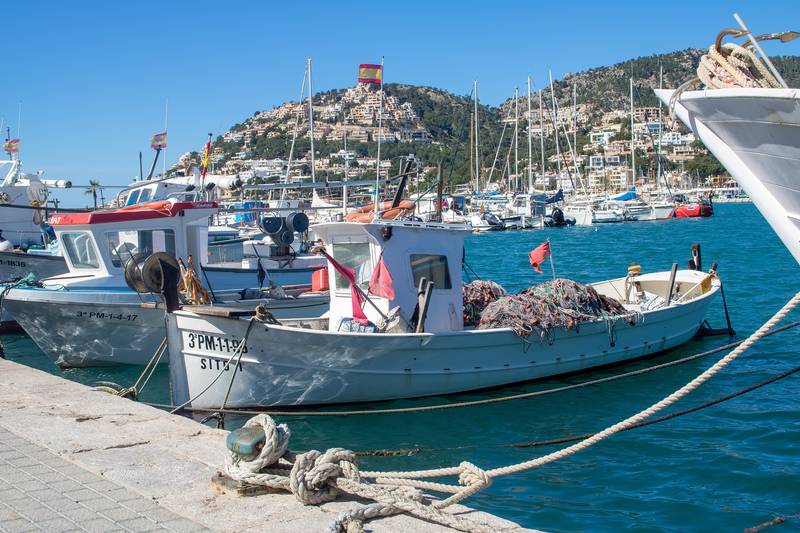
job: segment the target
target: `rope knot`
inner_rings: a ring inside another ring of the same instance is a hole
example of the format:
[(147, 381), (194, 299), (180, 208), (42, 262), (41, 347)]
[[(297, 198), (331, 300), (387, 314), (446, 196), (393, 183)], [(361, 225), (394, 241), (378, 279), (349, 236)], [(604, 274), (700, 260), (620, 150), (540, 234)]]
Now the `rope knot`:
[(360, 481), (360, 475), (357, 467), (355, 454), (351, 451), (340, 448), (331, 448), (324, 452), (312, 450), (297, 456), (289, 477), (290, 487), (292, 492), (298, 500), (305, 504), (317, 504), (334, 500), (339, 493), (339, 489), (332, 483), (339, 478), (345, 478), (356, 482)]
[(486, 471), (475, 465), (469, 462), (466, 461), (459, 463), (462, 470), (459, 476), (459, 483), (467, 487), (476, 492), (491, 485), (492, 481)]

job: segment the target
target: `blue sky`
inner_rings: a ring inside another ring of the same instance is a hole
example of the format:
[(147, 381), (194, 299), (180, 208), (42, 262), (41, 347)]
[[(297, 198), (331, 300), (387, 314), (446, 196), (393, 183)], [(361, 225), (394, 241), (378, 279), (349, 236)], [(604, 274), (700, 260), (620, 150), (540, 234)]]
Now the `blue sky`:
[[(150, 161), (149, 136), (164, 127), (165, 102), (169, 99), (169, 163), (183, 152), (200, 148), (207, 132), (221, 133), (255, 112), (298, 97), (306, 56), (314, 59), (314, 91), (353, 85), (358, 63), (386, 60), (385, 81), (436, 86), (462, 95), (469, 92), (473, 78), (479, 80), (481, 101), (495, 105), (523, 86), (529, 72), (540, 85), (550, 67), (555, 76), (640, 56), (711, 44), (719, 28), (735, 24), (730, 13), (738, 11), (756, 34), (800, 28), (796, 2), (785, 1), (551, 2), (409, 1), (397, 2), (178, 2), (6, 2), (2, 9), (4, 23), (0, 35), (4, 59), (0, 77), (0, 117), (16, 137), (19, 103), (22, 107), (21, 154), (27, 171), (43, 169), (47, 177), (69, 179), (80, 185), (93, 178), (108, 186), (128, 183), (138, 172), (138, 151)], [(800, 54), (800, 44), (770, 45), (771, 53)], [(76, 191), (64, 198), (71, 204), (85, 204), (88, 198)]]

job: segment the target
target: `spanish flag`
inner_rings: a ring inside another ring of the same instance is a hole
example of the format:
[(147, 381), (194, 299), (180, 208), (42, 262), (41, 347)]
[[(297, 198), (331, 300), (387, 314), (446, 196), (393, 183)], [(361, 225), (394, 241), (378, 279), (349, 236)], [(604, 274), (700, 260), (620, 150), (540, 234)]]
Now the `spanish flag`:
[(157, 150), (165, 149), (167, 146), (167, 131), (159, 133), (154, 134), (151, 138), (151, 148)]
[(382, 72), (383, 66), (379, 64), (360, 64), (358, 74), (358, 83), (382, 85)]
[(20, 141), (17, 137), (17, 139), (7, 139), (3, 144), (3, 149), (6, 153), (10, 154), (19, 152), (19, 145)]

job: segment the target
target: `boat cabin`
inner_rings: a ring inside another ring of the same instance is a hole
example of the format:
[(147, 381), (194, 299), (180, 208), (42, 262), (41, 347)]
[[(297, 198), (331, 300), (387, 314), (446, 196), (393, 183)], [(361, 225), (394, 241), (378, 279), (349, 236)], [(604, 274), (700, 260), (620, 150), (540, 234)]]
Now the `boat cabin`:
[(52, 281), (63, 284), (67, 278), (70, 286), (124, 286), (124, 267), (129, 258), (136, 254), (150, 254), (161, 251), (166, 252), (185, 261), (191, 254), (197, 265), (205, 265), (207, 261), (209, 217), (217, 212), (217, 204), (213, 202), (180, 202), (172, 200), (141, 204), (112, 210), (104, 210), (85, 213), (54, 214), (49, 221), (55, 231), (62, 248), (70, 273)]
[[(311, 228), (323, 242), (327, 252), (339, 263), (354, 270), (357, 284), (383, 314), (398, 306), (403, 319), (410, 322), (418, 302), (418, 288), (422, 277), (433, 282), (433, 289), (424, 325), (425, 332), (440, 332), (459, 331), (463, 329), (462, 267), (463, 260), (464, 238), (471, 233), (470, 226), (393, 220), (377, 220), (371, 223), (338, 222), (315, 225)], [(343, 320), (353, 319), (350, 283), (328, 262), (328, 276), (331, 298), (329, 317), (329, 330), (338, 331)], [(391, 277), (394, 294), (392, 299), (369, 294), (369, 283), (374, 270), (382, 260)], [(378, 323), (381, 318), (380, 313), (368, 302), (364, 302), (363, 311), (372, 323)]]

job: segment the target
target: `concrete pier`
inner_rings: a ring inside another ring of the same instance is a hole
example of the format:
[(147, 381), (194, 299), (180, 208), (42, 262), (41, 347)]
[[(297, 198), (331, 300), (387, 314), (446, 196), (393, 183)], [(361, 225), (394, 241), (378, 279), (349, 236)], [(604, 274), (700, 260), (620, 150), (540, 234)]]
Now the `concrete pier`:
[[(217, 531), (302, 532), (325, 531), (340, 512), (358, 505), (358, 501), (342, 499), (319, 506), (304, 506), (289, 494), (270, 494), (248, 497), (216, 493), (209, 480), (223, 463), (226, 432), (128, 400), (122, 399), (58, 377), (5, 360), (0, 360), (0, 531)], [(368, 532), (442, 532), (451, 530), (403, 514), (366, 523)], [(530, 532), (511, 522), (464, 507), (454, 507), (460, 515), (503, 532)]]

